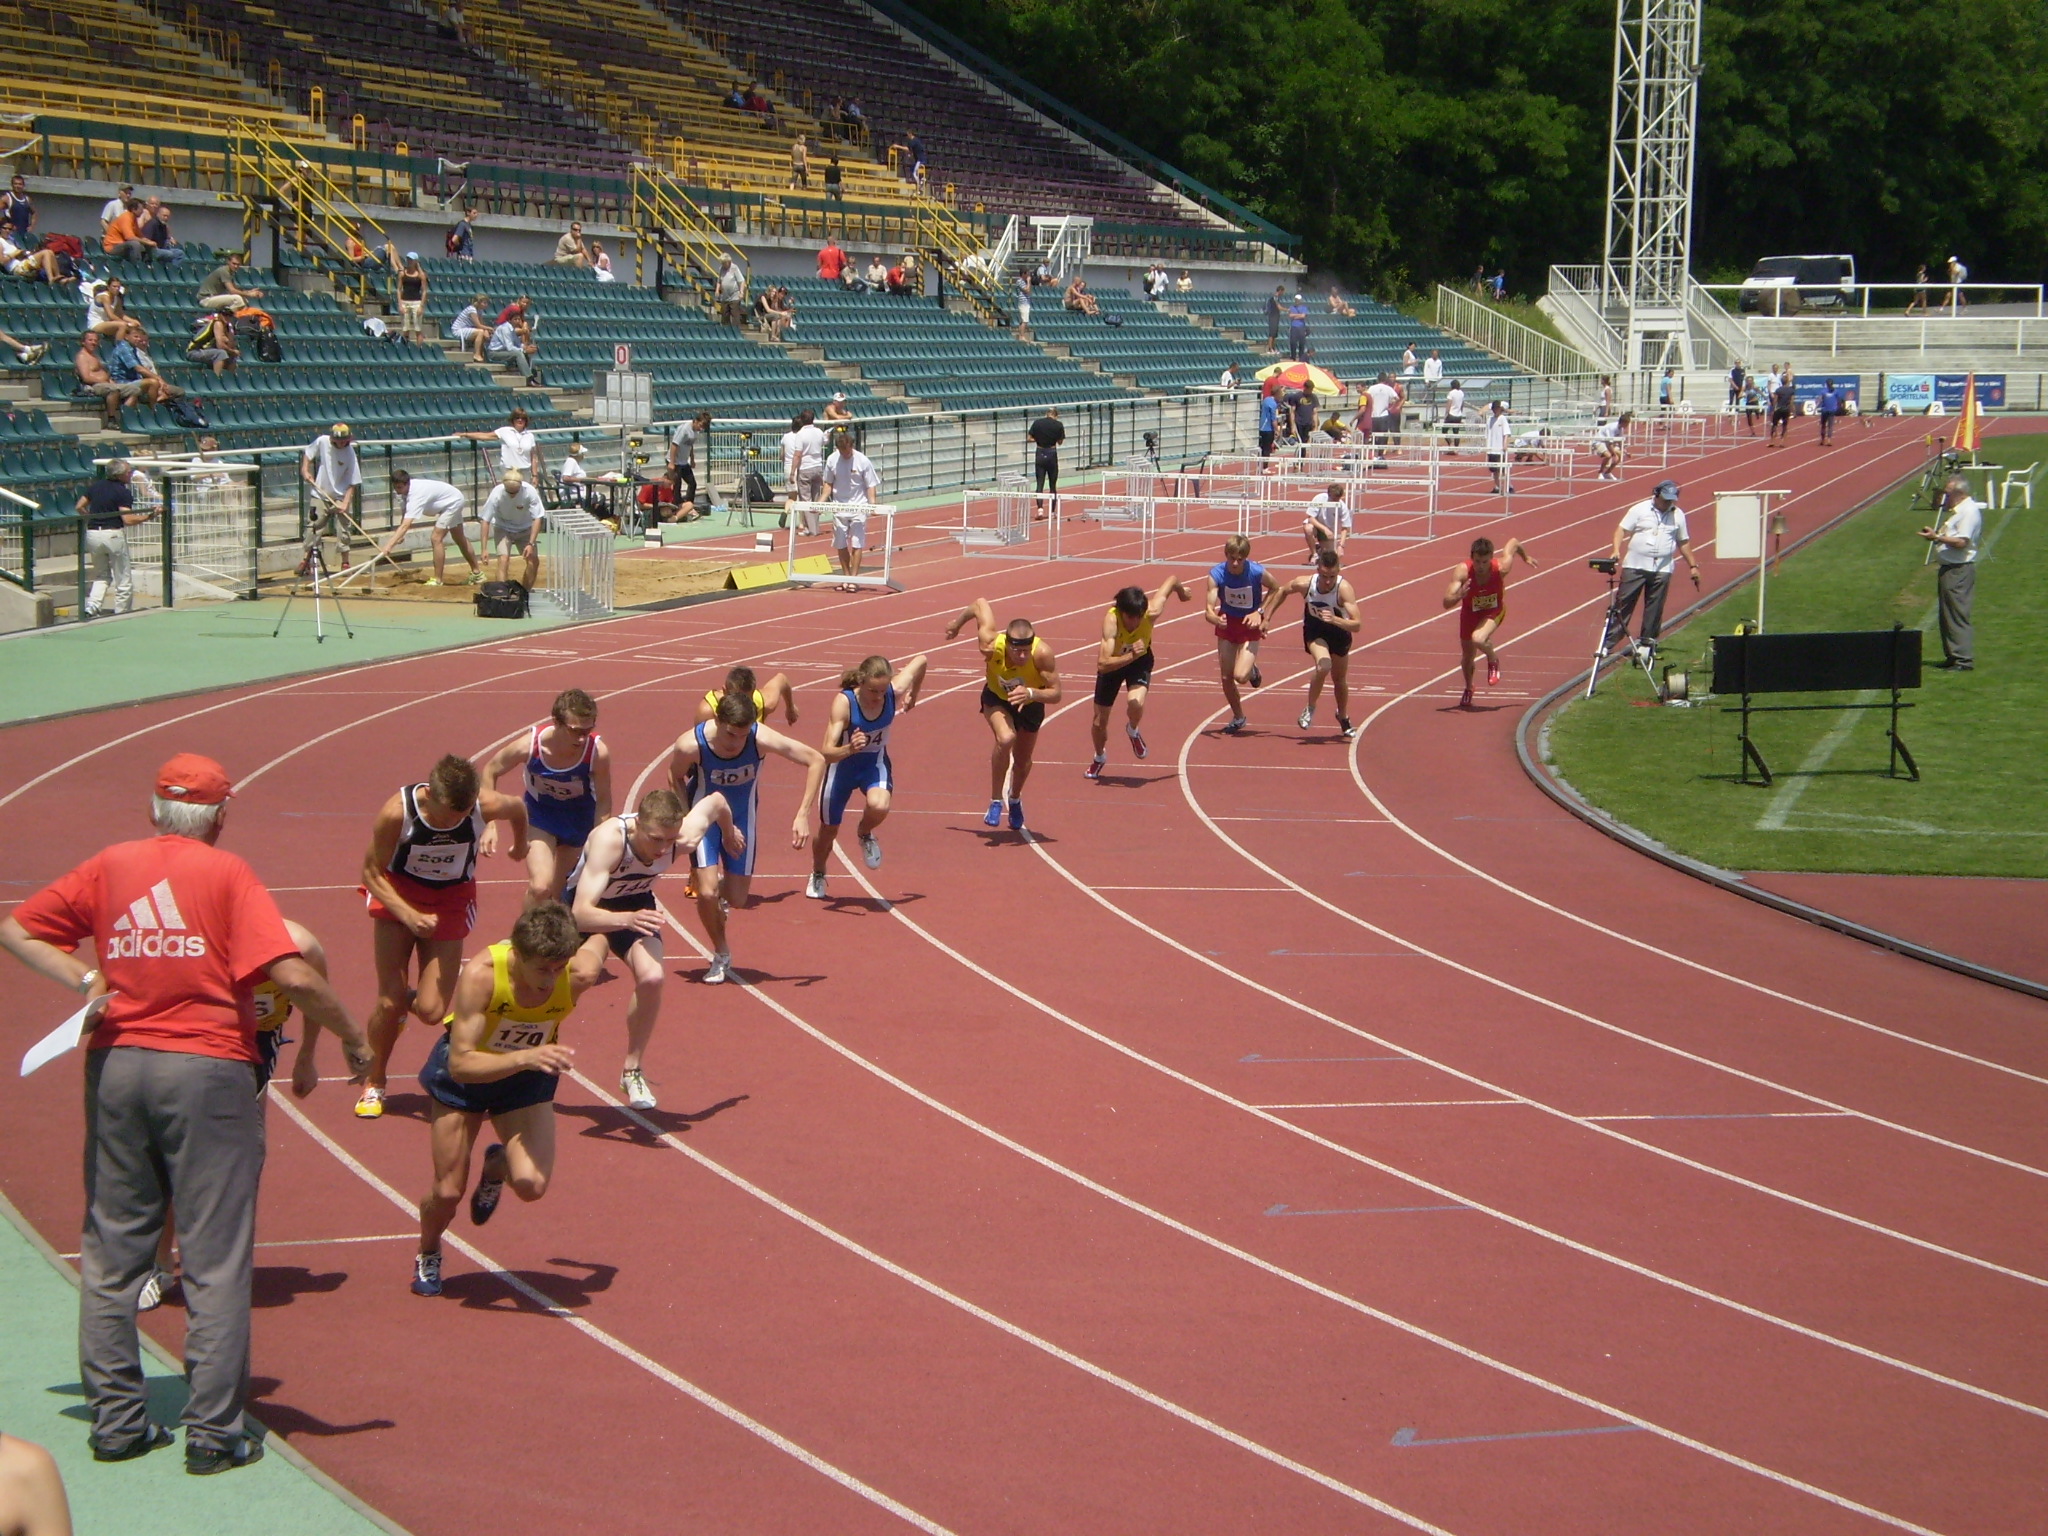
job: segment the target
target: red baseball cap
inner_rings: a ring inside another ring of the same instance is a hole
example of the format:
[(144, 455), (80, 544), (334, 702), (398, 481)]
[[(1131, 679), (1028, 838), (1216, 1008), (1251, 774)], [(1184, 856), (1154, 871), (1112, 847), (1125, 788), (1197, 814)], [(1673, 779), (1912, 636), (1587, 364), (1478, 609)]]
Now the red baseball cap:
[(220, 804), (232, 795), (230, 782), (223, 768), (213, 759), (195, 753), (180, 753), (165, 762), (159, 771), (155, 792), (162, 798), (196, 804)]

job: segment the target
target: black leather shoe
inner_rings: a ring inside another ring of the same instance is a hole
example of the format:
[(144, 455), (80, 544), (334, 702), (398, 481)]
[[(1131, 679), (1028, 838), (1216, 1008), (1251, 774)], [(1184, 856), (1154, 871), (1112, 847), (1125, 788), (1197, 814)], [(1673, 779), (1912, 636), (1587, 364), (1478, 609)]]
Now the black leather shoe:
[(116, 1462), (134, 1459), (174, 1443), (174, 1436), (169, 1428), (151, 1421), (140, 1436), (116, 1446), (108, 1446), (101, 1443), (95, 1434), (88, 1437), (94, 1459), (99, 1462)]
[(191, 1475), (209, 1475), (245, 1467), (261, 1460), (264, 1454), (262, 1443), (253, 1436), (243, 1435), (232, 1447), (203, 1447), (195, 1450), (188, 1444), (185, 1461), (185, 1471)]

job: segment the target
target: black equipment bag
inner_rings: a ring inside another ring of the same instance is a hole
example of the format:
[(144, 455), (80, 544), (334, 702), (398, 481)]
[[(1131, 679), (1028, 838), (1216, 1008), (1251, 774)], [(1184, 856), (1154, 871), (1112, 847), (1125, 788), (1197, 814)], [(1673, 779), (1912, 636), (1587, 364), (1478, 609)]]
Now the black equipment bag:
[(474, 598), (477, 616), (481, 618), (525, 618), (528, 613), (528, 593), (523, 584), (516, 581), (487, 581), (479, 587)]

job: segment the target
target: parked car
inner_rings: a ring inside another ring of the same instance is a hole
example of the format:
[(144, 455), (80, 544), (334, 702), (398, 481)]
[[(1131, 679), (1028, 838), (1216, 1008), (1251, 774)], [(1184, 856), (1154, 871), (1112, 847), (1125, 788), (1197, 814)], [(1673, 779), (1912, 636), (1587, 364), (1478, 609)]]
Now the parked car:
[(1774, 255), (1759, 260), (1739, 291), (1741, 311), (1786, 314), (1796, 313), (1803, 307), (1843, 307), (1853, 301), (1856, 287), (1855, 262), (1852, 255)]

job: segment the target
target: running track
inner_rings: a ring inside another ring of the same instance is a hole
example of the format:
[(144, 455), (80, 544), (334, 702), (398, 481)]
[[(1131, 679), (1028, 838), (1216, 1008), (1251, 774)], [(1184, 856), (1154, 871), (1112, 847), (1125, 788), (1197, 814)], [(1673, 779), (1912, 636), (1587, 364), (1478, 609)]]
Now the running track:
[[(1180, 607), (1162, 627), (1144, 764), (1114, 746), (1104, 782), (1084, 783), (1087, 657), (1103, 605), (1120, 572), (912, 552), (899, 598), (785, 592), (11, 730), (0, 818), (16, 898), (137, 822), (146, 775), (173, 749), (218, 751), (242, 783), (227, 839), (327, 941), (343, 996), (360, 1012), (372, 989), (354, 868), (376, 804), (447, 748), (481, 755), (573, 682), (600, 694), (622, 800), (658, 762), (701, 690), (735, 659), (791, 671), (815, 737), (830, 677), (868, 651), (933, 653), (926, 700), (898, 729), (899, 794), (878, 873), (835, 867), (830, 902), (803, 899), (786, 764), (767, 772), (762, 902), (733, 920), (739, 987), (703, 988), (694, 917), (670, 887), (672, 979), (649, 1063), (664, 1108), (633, 1116), (613, 1098), (626, 988), (600, 987), (567, 1032), (584, 1069), (562, 1092), (558, 1177), (545, 1202), (457, 1228), (444, 1299), (409, 1296), (410, 1206), (428, 1177), (420, 1093), (401, 1075), (384, 1122), (355, 1122), (345, 1084), (273, 1103), (258, 1275), (258, 1412), (328, 1472), (417, 1534), (502, 1532), (1482, 1532), (2035, 1532), (2048, 1462), (2048, 1009), (1764, 910), (1637, 857), (1555, 808), (1516, 767), (1510, 736), (1526, 701), (1584, 664), (1603, 594), (1583, 563), (1655, 473), (1515, 518), (1545, 564), (1513, 584), (1505, 686), (1459, 712), (1443, 575), (1476, 528), (1352, 560), (1367, 624), (1354, 665), (1356, 744), (1297, 730), (1300, 655), (1291, 637), (1269, 644), (1248, 738), (1225, 739), (1206, 631)], [(1066, 659), (1069, 701), (1045, 730), (1026, 839), (982, 828), (986, 746), (970, 640), (942, 646), (939, 627), (975, 593), (1034, 618)], [(0, 1086), (0, 1185), (60, 1250), (76, 1246), (79, 1118), (74, 1067)], [(1771, 455), (1797, 530), (1872, 494), (1919, 460), (1918, 434), (1886, 424), (1832, 452)], [(1694, 486), (1754, 484), (1754, 447), (1685, 467)], [(505, 930), (519, 885), (501, 864), (485, 890), (483, 933)], [(60, 1001), (24, 992), (23, 1042)], [(430, 1041), (415, 1027), (393, 1066), (416, 1070)]]

